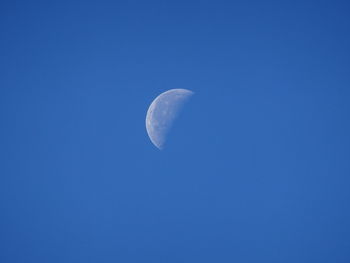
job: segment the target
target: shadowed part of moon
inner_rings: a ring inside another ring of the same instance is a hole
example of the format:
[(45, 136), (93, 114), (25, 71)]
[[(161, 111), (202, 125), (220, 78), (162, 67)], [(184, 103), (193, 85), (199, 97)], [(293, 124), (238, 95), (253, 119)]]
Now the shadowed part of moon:
[(167, 135), (173, 123), (182, 107), (187, 100), (193, 95), (192, 91), (184, 89), (173, 89), (165, 92), (159, 95), (151, 104), (147, 112), (146, 121), (146, 126), (147, 132), (151, 141), (157, 148), (162, 149), (165, 143)]

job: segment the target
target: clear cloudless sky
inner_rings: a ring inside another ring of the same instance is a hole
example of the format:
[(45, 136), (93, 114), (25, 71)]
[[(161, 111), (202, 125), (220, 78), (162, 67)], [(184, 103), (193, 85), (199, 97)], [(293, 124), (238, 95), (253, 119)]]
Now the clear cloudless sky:
[[(0, 263), (7, 263), (148, 262), (152, 263), (205, 262), (346, 263), (350, 262), (350, 15), (350, 1), (88, 1), (5, 1), (0, 2)], [(161, 152), (150, 142), (145, 129), (145, 117), (148, 106), (158, 94), (172, 88), (191, 89), (195, 94), (182, 112), (169, 135), (166, 148)]]

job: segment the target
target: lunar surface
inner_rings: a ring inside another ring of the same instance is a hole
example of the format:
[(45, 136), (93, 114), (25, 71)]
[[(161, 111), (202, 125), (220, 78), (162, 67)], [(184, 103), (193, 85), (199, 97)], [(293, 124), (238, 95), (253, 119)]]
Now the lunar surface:
[(161, 94), (153, 100), (147, 112), (146, 121), (146, 129), (150, 139), (155, 146), (159, 149), (163, 149), (166, 139), (168, 133), (185, 102), (193, 95), (192, 91), (184, 89), (171, 89)]

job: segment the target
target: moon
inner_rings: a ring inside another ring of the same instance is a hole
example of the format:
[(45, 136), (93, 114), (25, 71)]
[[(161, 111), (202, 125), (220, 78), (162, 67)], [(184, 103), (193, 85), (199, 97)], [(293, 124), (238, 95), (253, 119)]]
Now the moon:
[(153, 144), (159, 149), (163, 149), (166, 139), (168, 133), (173, 123), (186, 101), (194, 94), (192, 91), (185, 89), (172, 89), (162, 93), (157, 97), (153, 101), (149, 107), (147, 112), (146, 119), (146, 129), (149, 137)]

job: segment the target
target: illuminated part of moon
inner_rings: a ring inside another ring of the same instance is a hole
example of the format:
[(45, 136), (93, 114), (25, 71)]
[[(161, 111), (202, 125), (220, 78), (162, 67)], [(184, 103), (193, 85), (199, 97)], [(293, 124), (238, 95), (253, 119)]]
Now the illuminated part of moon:
[(193, 95), (192, 91), (184, 89), (171, 89), (157, 96), (151, 104), (147, 112), (146, 121), (146, 129), (149, 137), (153, 144), (159, 149), (163, 149), (166, 139), (168, 133), (173, 123), (185, 102)]

